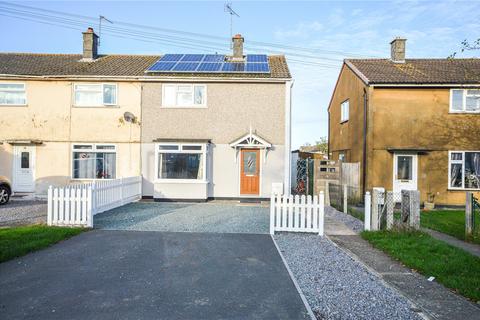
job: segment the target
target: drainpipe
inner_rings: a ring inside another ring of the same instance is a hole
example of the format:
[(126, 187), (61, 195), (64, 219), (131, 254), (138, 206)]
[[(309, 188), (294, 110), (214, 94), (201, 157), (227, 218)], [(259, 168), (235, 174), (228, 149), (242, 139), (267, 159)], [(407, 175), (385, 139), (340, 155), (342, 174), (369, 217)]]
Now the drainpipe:
[(362, 179), (362, 190), (364, 194), (366, 190), (366, 181), (367, 159), (367, 126), (368, 104), (368, 94), (366, 89), (364, 87), (364, 92), (363, 96), (364, 100), (364, 113), (363, 134), (363, 152)]
[(286, 82), (285, 97), (285, 141), (284, 174), (284, 194), (288, 196), (291, 194), (291, 132), (291, 122), (292, 96), (291, 92), (294, 82), (295, 81), (291, 80)]

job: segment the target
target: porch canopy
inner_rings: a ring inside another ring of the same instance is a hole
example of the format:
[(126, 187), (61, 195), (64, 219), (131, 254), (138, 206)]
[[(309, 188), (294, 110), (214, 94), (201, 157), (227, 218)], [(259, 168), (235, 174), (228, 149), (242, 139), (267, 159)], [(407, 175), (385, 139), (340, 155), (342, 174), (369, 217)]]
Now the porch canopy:
[(268, 151), (272, 148), (272, 144), (267, 141), (259, 136), (255, 133), (253, 133), (251, 127), (249, 133), (233, 141), (229, 145), (236, 150), (235, 157), (235, 162), (237, 161), (239, 150), (243, 148), (255, 148), (260, 149), (264, 155), (263, 160), (265, 163)]

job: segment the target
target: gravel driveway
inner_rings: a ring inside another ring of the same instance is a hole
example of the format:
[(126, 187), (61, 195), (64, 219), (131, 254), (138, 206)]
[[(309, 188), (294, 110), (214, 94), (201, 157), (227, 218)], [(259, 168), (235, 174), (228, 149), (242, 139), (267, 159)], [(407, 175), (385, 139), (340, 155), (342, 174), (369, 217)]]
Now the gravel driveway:
[(253, 204), (241, 204), (233, 202), (185, 203), (153, 202), (141, 201), (123, 206), (95, 216), (94, 221), (94, 227), (99, 229), (112, 230), (161, 231), (182, 232), (201, 232), (269, 234), (269, 207)]
[(0, 226), (12, 226), (33, 224), (42, 223), (46, 223), (47, 215), (47, 201), (30, 200), (12, 199), (5, 205), (0, 206)]
[(414, 312), (409, 302), (392, 289), (388, 287), (375, 275), (370, 272), (361, 264), (350, 257), (329, 240), (315, 235), (295, 234), (277, 234), (274, 238), (312, 309), (318, 319), (367, 319), (371, 320), (398, 319), (423, 319)]

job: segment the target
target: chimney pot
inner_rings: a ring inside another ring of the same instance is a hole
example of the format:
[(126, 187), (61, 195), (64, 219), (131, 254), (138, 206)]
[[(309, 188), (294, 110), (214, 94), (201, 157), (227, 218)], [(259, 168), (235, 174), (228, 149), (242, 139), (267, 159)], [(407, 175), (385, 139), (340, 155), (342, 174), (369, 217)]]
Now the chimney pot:
[(390, 42), (391, 48), (391, 59), (392, 61), (397, 63), (401, 63), (405, 62), (406, 45), (406, 41), (407, 39), (399, 37), (396, 37), (395, 39)]
[(243, 48), (244, 38), (240, 35), (242, 34), (236, 34), (236, 35), (232, 37), (233, 49), (233, 60), (242, 60), (244, 59), (243, 54)]
[(95, 60), (98, 56), (98, 37), (95, 33), (93, 29), (94, 28), (89, 27), (86, 32), (83, 32), (83, 61), (91, 61)]

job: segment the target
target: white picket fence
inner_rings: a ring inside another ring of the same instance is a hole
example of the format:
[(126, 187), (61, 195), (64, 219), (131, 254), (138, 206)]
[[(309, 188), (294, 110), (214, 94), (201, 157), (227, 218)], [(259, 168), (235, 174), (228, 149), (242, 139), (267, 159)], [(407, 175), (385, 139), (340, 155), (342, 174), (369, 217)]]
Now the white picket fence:
[(270, 233), (273, 234), (277, 231), (316, 233), (323, 236), (324, 232), (324, 195), (322, 191), (319, 195), (312, 196), (298, 195), (292, 196), (272, 195), (270, 205)]
[(140, 175), (134, 177), (122, 178), (110, 180), (102, 180), (89, 183), (79, 184), (75, 184), (63, 187), (55, 187), (50, 186), (48, 190), (48, 212), (47, 221), (48, 225), (67, 226), (80, 226), (93, 227), (93, 216), (97, 214), (126, 204), (141, 199), (141, 191), (142, 179)]

